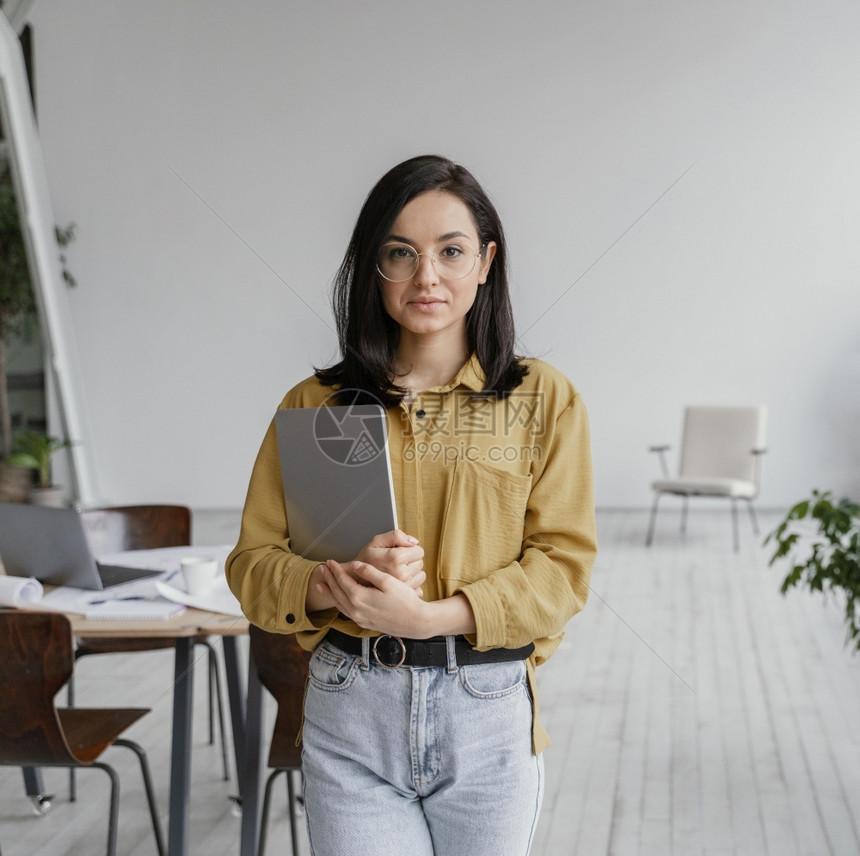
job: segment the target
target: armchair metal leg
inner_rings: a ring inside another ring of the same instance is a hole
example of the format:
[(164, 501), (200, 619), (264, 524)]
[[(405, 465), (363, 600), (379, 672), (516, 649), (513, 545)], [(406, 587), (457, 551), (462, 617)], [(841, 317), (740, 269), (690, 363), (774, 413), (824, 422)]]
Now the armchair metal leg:
[(733, 545), (735, 553), (739, 551), (739, 533), (738, 524), (737, 503), (736, 499), (732, 496), (731, 501), (732, 531), (733, 531)]
[(755, 513), (753, 503), (751, 499), (746, 500), (747, 504), (748, 511), (750, 516), (753, 533), (758, 537), (760, 533), (757, 521), (757, 517)]
[(649, 527), (647, 532), (645, 546), (651, 546), (653, 539), (659, 500), (661, 495), (659, 492), (655, 492), (654, 500), (653, 501), (650, 516)]

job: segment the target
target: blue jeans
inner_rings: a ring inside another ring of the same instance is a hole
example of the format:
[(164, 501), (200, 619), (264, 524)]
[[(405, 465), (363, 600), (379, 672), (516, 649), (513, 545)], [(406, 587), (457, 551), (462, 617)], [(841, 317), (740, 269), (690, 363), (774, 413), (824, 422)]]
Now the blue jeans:
[(524, 661), (457, 667), (449, 646), (449, 667), (386, 669), (373, 661), (366, 643), (361, 657), (352, 656), (324, 641), (313, 654), (306, 694), (303, 736), (303, 765), (308, 826), (312, 856), (528, 856), (543, 796), (543, 758), (532, 753), (531, 728), (532, 714)]

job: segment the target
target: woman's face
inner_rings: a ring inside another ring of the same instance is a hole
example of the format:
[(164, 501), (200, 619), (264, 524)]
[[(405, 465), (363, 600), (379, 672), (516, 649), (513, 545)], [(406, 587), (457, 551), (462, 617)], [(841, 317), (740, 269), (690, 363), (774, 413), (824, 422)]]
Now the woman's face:
[(391, 318), (399, 324), (402, 332), (421, 337), (458, 336), (465, 342), (466, 332), (465, 317), (474, 302), (478, 288), (485, 283), (496, 249), (496, 242), (489, 242), (469, 273), (459, 280), (445, 275), (456, 268), (455, 260), (462, 254), (481, 253), (481, 244), (470, 210), (458, 197), (442, 191), (429, 191), (414, 198), (403, 208), (394, 222), (384, 248), (394, 258), (410, 255), (410, 249), (419, 255), (417, 268), (408, 280), (393, 282), (380, 277), (384, 307)]

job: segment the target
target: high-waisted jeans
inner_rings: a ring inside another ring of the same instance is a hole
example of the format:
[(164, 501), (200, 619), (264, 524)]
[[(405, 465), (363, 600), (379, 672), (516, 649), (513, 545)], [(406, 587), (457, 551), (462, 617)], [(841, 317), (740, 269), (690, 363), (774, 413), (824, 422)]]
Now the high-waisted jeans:
[(313, 856), (528, 856), (543, 796), (543, 758), (532, 753), (532, 714), (524, 661), (458, 667), (449, 658), (449, 667), (387, 669), (374, 662), (365, 643), (362, 657), (352, 656), (323, 641), (313, 655), (306, 695), (303, 752), (308, 826)]

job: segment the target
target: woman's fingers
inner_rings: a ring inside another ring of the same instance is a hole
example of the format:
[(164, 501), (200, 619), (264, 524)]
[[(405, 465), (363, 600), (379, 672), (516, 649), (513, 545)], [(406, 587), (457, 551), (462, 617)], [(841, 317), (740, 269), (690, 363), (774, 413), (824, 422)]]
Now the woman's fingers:
[[(413, 628), (422, 603), (423, 591), (419, 585), (411, 586), (369, 564), (356, 561), (343, 565), (331, 560), (323, 565), (323, 581), (328, 586), (337, 609), (363, 627), (369, 629), (408, 635), (403, 628)], [(418, 575), (423, 579), (423, 571)]]
[(381, 590), (390, 582), (391, 575), (387, 574), (370, 564), (353, 560), (346, 568), (341, 567), (342, 573), (349, 578), (350, 574), (355, 585), (362, 585), (356, 581), (359, 579), (364, 580), (368, 585)]
[(335, 568), (340, 569), (340, 566), (336, 562), (328, 561), (322, 565), (323, 583), (327, 586), (335, 600), (336, 603), (340, 608), (345, 598), (345, 593), (341, 584), (341, 581)]
[(373, 622), (381, 615), (399, 613), (405, 603), (414, 603), (410, 597), (424, 598), (421, 586), (426, 579), (426, 575), (421, 569), (408, 582), (403, 582), (367, 563), (354, 561), (344, 565), (329, 559), (322, 567), (323, 585), (327, 586), (338, 610), (364, 626), (371, 626), (365, 622)]
[(410, 547), (418, 544), (418, 539), (398, 529), (391, 531), (374, 536), (371, 540), (370, 545), (389, 548), (398, 547)]
[(355, 620), (360, 620), (360, 590), (367, 587), (353, 576), (357, 574), (364, 580), (364, 575), (359, 573), (359, 568), (365, 568), (369, 566), (356, 562), (349, 563), (346, 567), (332, 560), (325, 563), (323, 573), (325, 582), (328, 586), (337, 607), (340, 612)]
[[(373, 566), (406, 582), (420, 568), (423, 561), (424, 551), (415, 538), (398, 529), (375, 536), (359, 553), (356, 560)], [(418, 563), (419, 568), (412, 567)]]

